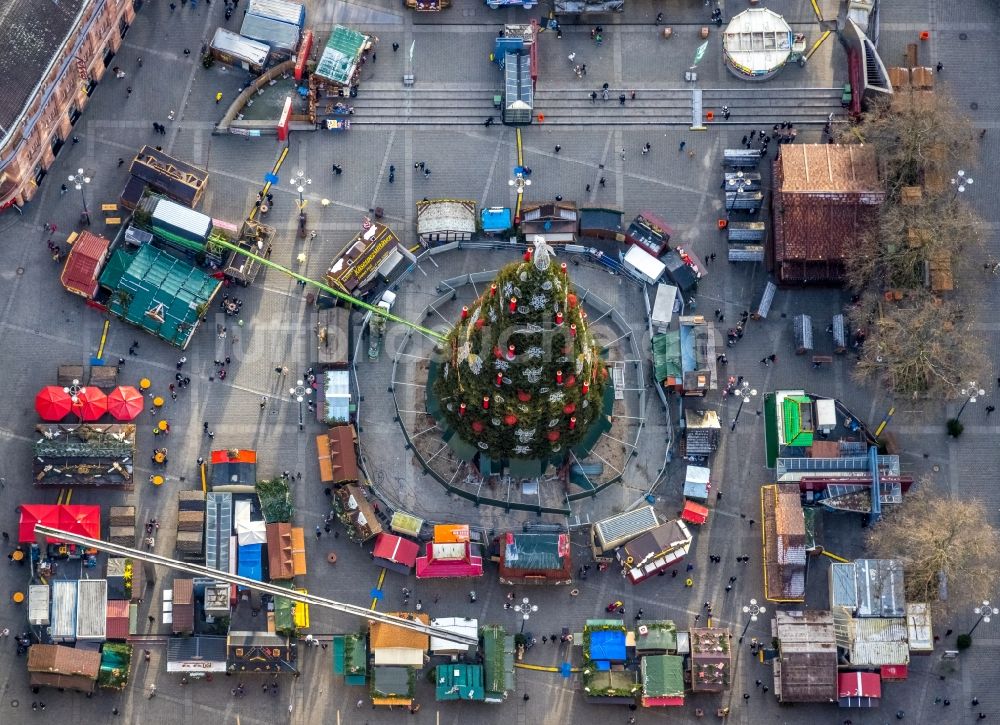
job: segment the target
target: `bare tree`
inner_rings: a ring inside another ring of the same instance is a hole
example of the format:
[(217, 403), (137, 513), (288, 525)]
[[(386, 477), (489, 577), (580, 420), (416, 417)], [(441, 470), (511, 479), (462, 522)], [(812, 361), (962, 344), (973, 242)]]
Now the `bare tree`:
[(864, 337), (860, 358), (854, 372), (856, 379), (864, 383), (878, 378), (897, 394), (953, 398), (965, 381), (976, 377), (986, 366), (981, 342), (964, 319), (964, 309), (956, 303), (937, 298), (924, 291), (909, 291), (897, 300), (891, 292), (884, 295), (868, 292), (851, 312), (852, 324)]
[(889, 98), (876, 100), (863, 115), (859, 123), (842, 131), (838, 140), (845, 143), (858, 142), (872, 145), (876, 148), (883, 180), (890, 198), (898, 198), (903, 187), (927, 184), (933, 191), (940, 190), (957, 169), (970, 167), (975, 159), (976, 145), (972, 125), (968, 119), (956, 114), (954, 100), (940, 90), (929, 92), (912, 89), (902, 89)]
[(924, 192), (920, 197), (904, 204), (897, 199), (890, 199), (881, 207), (879, 224), (858, 239), (847, 261), (847, 280), (852, 289), (880, 291), (895, 289), (917, 289), (928, 283), (929, 266), (937, 265), (948, 270), (950, 279), (966, 279), (981, 258), (984, 247), (982, 221), (969, 207), (950, 193), (930, 195)]
[[(884, 519), (870, 529), (867, 535), (867, 549), (873, 557), (899, 559), (903, 562), (907, 600), (911, 602), (927, 602), (934, 614), (941, 615), (970, 608), (976, 603), (995, 594), (1000, 572), (995, 564), (996, 553), (1000, 544), (1000, 533), (989, 523), (985, 505), (979, 501), (939, 496), (930, 490), (930, 481), (919, 482), (917, 491), (907, 495), (903, 503), (886, 512)], [(947, 600), (942, 602), (942, 585), (946, 586)]]

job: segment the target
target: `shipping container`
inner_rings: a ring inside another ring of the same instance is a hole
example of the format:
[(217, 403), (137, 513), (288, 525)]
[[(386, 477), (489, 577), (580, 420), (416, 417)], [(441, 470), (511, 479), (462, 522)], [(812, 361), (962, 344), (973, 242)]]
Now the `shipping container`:
[(208, 238), (212, 228), (212, 221), (209, 216), (185, 207), (169, 199), (159, 198), (152, 214), (152, 225), (155, 233), (169, 241), (187, 241), (191, 245), (203, 245)]

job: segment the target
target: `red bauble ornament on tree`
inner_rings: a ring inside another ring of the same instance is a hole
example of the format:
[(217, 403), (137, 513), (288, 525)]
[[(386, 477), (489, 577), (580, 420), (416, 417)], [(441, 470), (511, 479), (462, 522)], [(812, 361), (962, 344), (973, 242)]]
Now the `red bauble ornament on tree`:
[(504, 423), (509, 426), (514, 426), (517, 422), (517, 418), (513, 414), (509, 414), (504, 417)]
[(477, 433), (482, 432), (484, 428), (483, 424), (479, 421), (473, 421), (471, 425), (472, 430)]
[(554, 442), (560, 439), (560, 432), (555, 430), (551, 430), (546, 434), (547, 440)]
[(518, 400), (525, 403), (531, 401), (531, 396), (529, 392), (519, 390), (517, 393)]
[(565, 384), (566, 387), (570, 387), (574, 386), (576, 379), (574, 375), (571, 375), (566, 379)]
[(483, 329), (485, 325), (485, 320), (481, 317), (476, 320), (475, 325), (475, 326), (477, 330), (481, 330)]
[(572, 293), (567, 295), (567, 303), (570, 309), (577, 307), (578, 299), (576, 295)]
[(569, 403), (563, 407), (563, 412), (568, 415), (569, 415), (575, 412), (577, 406), (573, 403)]

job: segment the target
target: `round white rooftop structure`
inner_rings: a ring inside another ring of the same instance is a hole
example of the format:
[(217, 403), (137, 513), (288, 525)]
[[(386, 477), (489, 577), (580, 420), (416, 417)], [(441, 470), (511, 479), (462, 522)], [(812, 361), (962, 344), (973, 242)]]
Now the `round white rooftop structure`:
[(793, 33), (783, 17), (766, 8), (750, 8), (732, 18), (723, 35), (723, 46), (726, 65), (736, 76), (749, 80), (766, 80), (778, 72), (785, 64), (792, 51)]

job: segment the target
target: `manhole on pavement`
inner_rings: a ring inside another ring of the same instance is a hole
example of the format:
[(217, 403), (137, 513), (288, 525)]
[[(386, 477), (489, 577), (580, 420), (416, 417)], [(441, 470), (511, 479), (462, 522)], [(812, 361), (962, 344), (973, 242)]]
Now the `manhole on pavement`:
[(21, 276), (19, 275), (23, 275), (24, 271), (25, 271), (23, 267), (18, 267), (16, 270), (16, 275)]

